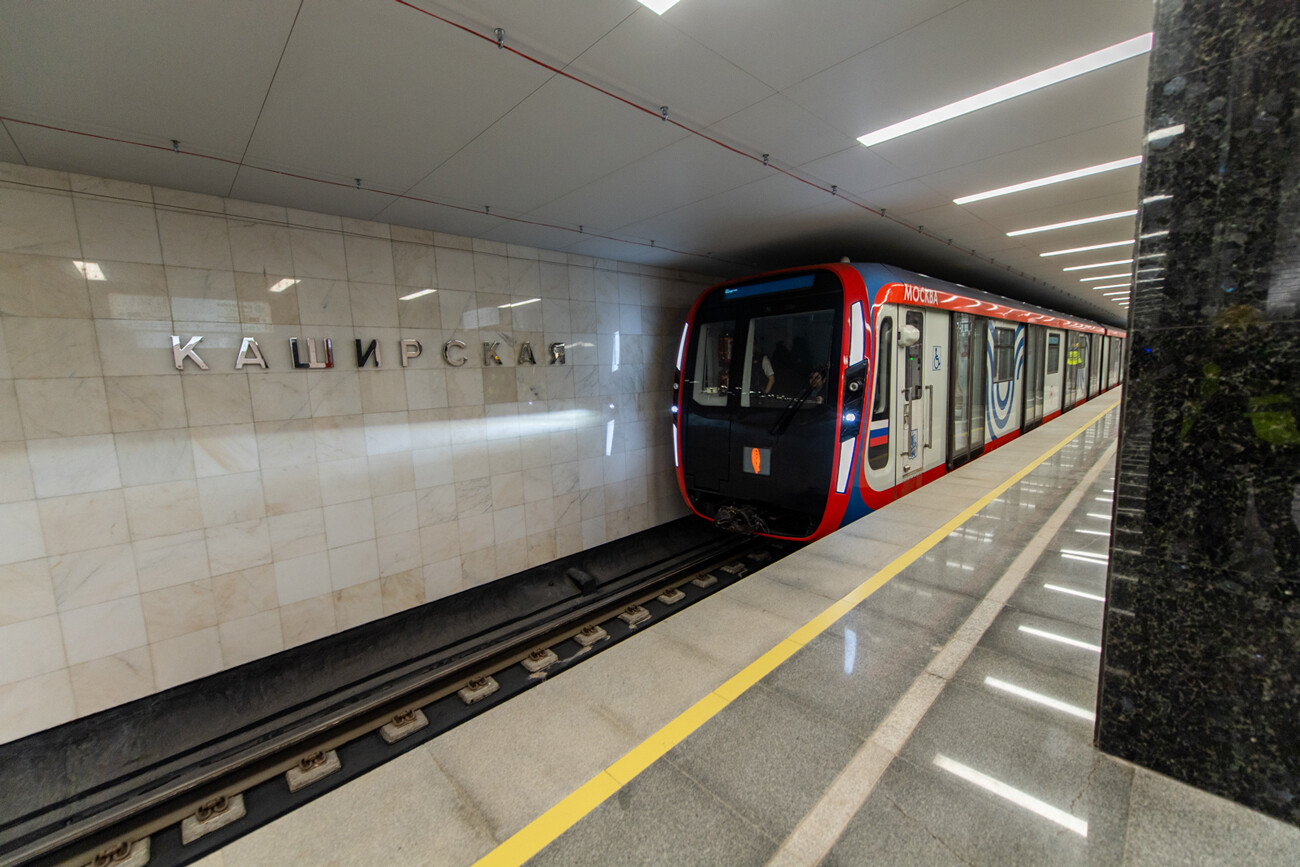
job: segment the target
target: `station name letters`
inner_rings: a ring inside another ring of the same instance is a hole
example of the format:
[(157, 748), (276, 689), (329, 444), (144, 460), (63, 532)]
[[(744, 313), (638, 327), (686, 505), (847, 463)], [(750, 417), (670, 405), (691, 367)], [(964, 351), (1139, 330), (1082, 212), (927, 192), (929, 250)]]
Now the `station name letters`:
[[(319, 346), (315, 338), (289, 338), (290, 366), (299, 369), (325, 369), (335, 367), (333, 343), (330, 338), (322, 338)], [(183, 343), (179, 335), (171, 335), (173, 358), (176, 370), (183, 370), (187, 358), (203, 370), (210, 369), (197, 352), (203, 335), (193, 336)], [(247, 365), (271, 369), (256, 338), (243, 337), (233, 366), (237, 371)], [(361, 339), (355, 339), (356, 366), (361, 369), (372, 363), (374, 368), (383, 368), (382, 353), (378, 340), (371, 340), (367, 346)], [(468, 343), (453, 338), (442, 345), (442, 355), (445, 362), (454, 367), (464, 366), (469, 361)], [(422, 342), (411, 337), (398, 340), (398, 354), (402, 368), (408, 367), (411, 360), (420, 357), (424, 350)], [(482, 343), (484, 367), (503, 365), (500, 355), (501, 341)], [(547, 364), (566, 364), (565, 343), (553, 342), (546, 347)], [(529, 341), (519, 345), (516, 364), (538, 364)]]

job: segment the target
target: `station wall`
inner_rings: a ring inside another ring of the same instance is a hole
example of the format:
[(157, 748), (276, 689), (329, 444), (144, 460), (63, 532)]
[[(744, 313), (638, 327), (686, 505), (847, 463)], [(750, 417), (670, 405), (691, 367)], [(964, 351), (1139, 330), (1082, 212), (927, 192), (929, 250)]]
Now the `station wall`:
[[(0, 742), (222, 670), (664, 522), (684, 513), (673, 481), (669, 417), (671, 368), (686, 307), (707, 281), (698, 275), (0, 163)], [(329, 337), (334, 368), (295, 369), (289, 339), (299, 340), (299, 363), (323, 363)], [(235, 369), (245, 338), (254, 339), (268, 368), (251, 361)], [(358, 365), (357, 339), (363, 352), (376, 340), (383, 367)], [(420, 341), (422, 352), (402, 365), (402, 340)], [(173, 334), (184, 344), (201, 335), (192, 357), (173, 349)], [(564, 343), (562, 365), (549, 348)]]

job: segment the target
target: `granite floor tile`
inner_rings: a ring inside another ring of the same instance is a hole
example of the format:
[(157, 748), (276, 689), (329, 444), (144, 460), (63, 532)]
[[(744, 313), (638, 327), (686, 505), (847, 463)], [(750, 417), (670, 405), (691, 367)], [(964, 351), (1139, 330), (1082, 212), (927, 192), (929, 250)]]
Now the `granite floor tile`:
[[(1060, 723), (984, 690), (955, 683), (940, 695), (901, 753), (872, 797), (889, 796), (905, 813), (921, 820), (972, 863), (1117, 863), (1122, 852), (1131, 768), (1093, 749), (1085, 731), (1067, 716)], [(1087, 823), (1082, 834), (993, 792), (941, 766), (939, 762), (954, 763), (1018, 791), (1061, 813), (1063, 821)]]
[(807, 711), (830, 721), (863, 739), (868, 738), (927, 665), (947, 638), (879, 613), (864, 605), (853, 611), (790, 658), (762, 681), (764, 687), (784, 696)]
[(1300, 829), (1143, 768), (1136, 768), (1134, 774), (1123, 863), (1132, 867), (1164, 867), (1170, 865), (1195, 865), (1248, 864), (1269, 867), (1296, 864), (1300, 853)]
[(741, 817), (678, 768), (661, 761), (642, 773), (527, 863), (531, 865), (701, 865), (764, 865), (777, 847), (777, 842), (764, 834), (764, 830)]
[(1071, 711), (1048, 705), (1012, 691), (1015, 687), (1061, 703), (1087, 714), (1095, 714), (1096, 696), (1096, 668), (1086, 677), (978, 646), (977, 646), (953, 678), (952, 683), (983, 693), (1024, 715), (1035, 717), (1047, 724), (1074, 728), (1077, 739), (1090, 744), (1093, 724), (1091, 719)]
[(945, 643), (970, 614), (979, 600), (965, 594), (954, 592), (932, 584), (911, 580), (906, 571), (892, 579), (869, 597), (864, 604), (869, 610), (906, 622), (943, 637), (939, 644)]
[(1024, 660), (1040, 666), (1052, 668), (1085, 678), (1096, 679), (1100, 657), (1098, 650), (1088, 648), (1100, 648), (1102, 631), (1075, 622), (1037, 615), (1006, 606), (999, 614), (979, 641), (978, 646)]
[(861, 746), (863, 740), (784, 697), (761, 686), (750, 689), (667, 754), (666, 758), (745, 818), (779, 840), (786, 837)]

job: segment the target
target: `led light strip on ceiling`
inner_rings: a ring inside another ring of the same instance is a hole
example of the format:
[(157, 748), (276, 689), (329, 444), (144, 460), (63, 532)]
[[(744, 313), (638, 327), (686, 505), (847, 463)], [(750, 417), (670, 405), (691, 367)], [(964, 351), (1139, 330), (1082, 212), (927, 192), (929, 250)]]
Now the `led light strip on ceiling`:
[(1076, 179), (1140, 164), (1143, 158), (1139, 155), (1024, 182), (984, 192), (953, 199), (954, 204), (961, 205)]
[(1075, 77), (1145, 53), (1151, 49), (1153, 34), (1149, 32), (1019, 79), (863, 135), (858, 139), (864, 146), (869, 147), (942, 122)]

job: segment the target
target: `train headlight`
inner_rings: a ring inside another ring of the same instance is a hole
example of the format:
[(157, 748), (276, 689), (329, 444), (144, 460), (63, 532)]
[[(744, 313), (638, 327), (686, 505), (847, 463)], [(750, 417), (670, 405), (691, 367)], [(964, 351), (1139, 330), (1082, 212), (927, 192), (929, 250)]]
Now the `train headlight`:
[(679, 408), (676, 404), (671, 407), (671, 411), (674, 415), (679, 412)]
[(845, 422), (851, 424), (857, 420), (856, 414), (852, 412), (845, 413), (844, 420)]

